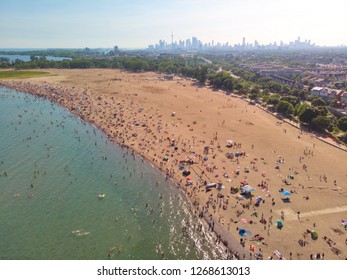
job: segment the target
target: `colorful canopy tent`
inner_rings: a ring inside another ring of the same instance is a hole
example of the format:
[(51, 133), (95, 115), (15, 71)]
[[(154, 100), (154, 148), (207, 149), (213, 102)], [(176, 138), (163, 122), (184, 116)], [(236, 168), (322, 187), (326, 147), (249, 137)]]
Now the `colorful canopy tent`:
[(231, 140), (227, 140), (226, 143), (227, 148), (228, 147), (232, 147), (233, 143), (233, 141)]
[(291, 194), (292, 193), (286, 190), (283, 190), (282, 192), (281, 190), (281, 194), (285, 196), (290, 196)]
[(208, 189), (214, 188), (218, 185), (215, 183), (209, 183), (205, 185), (205, 188)]
[(256, 189), (251, 187), (252, 186), (246, 185), (244, 186), (243, 186), (240, 188), (242, 192), (249, 194), (250, 193)]

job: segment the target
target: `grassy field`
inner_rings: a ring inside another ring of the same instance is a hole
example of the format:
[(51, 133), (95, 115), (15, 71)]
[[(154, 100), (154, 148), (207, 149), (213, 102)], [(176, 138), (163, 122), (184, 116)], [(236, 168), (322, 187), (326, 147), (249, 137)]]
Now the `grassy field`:
[(15, 70), (3, 70), (5, 71), (0, 71), (0, 79), (17, 78), (24, 79), (22, 78), (27, 78), (43, 76), (51, 75), (49, 72), (37, 71), (16, 70)]

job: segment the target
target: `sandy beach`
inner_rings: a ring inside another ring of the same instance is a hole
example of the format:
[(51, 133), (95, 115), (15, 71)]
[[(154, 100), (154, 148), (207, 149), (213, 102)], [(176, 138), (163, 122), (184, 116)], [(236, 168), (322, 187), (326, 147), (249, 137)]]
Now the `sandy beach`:
[[(216, 242), (224, 242), (227, 247), (240, 253), (240, 258), (287, 259), (347, 259), (347, 232), (342, 223), (347, 220), (347, 152), (325, 143), (306, 132), (296, 128), (238, 97), (195, 85), (193, 81), (179, 78), (167, 80), (159, 73), (132, 73), (106, 69), (70, 70), (48, 69), (55, 75), (21, 80), (1, 80), (1, 85), (48, 98), (62, 105), (81, 118), (98, 126), (115, 142), (132, 150), (161, 170), (168, 179), (174, 180), (195, 206), (196, 214), (205, 218), (210, 229), (216, 231)], [(248, 186), (254, 188), (248, 196), (241, 196), (240, 186)], [(206, 189), (205, 184), (216, 183), (217, 187)], [(245, 229), (246, 236), (240, 236), (241, 228)], [(311, 231), (318, 232), (318, 238), (314, 237)], [(232, 140), (232, 144), (227, 148), (227, 140)], [(284, 195), (280, 190), (289, 192)]]

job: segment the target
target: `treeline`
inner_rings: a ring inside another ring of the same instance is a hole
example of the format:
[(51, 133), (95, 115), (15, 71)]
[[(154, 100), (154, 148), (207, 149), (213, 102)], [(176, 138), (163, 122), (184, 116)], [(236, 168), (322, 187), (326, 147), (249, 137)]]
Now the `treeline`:
[(38, 58), (34, 56), (31, 56), (31, 61), (25, 62), (21, 60), (17, 59), (12, 63), (8, 58), (0, 58), (0, 68), (9, 68), (11, 67), (19, 70), (24, 69), (34, 69), (38, 68), (42, 69), (49, 68), (77, 69), (98, 68), (114, 68), (123, 69), (136, 72), (143, 71), (150, 71), (161, 72), (171, 74), (184, 75), (182, 76), (195, 78), (202, 82), (205, 82), (209, 69), (202, 60), (194, 57), (185, 58), (179, 57), (174, 58), (163, 55), (158, 57), (141, 57), (137, 56), (131, 57), (99, 58), (88, 58), (84, 57), (67, 60), (57, 61), (47, 60), (45, 56)]

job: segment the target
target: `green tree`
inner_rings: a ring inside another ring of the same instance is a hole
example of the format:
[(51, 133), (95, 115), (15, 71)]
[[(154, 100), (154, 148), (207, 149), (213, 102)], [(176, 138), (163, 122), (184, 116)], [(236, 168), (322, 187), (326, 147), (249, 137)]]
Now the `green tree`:
[(295, 106), (295, 115), (299, 116), (306, 108), (310, 107), (310, 105), (306, 102), (302, 102), (304, 103), (300, 103)]
[(9, 58), (1, 57), (0, 58), (0, 68), (6, 68), (10, 67), (11, 63)]
[(322, 106), (326, 106), (326, 103), (323, 99), (319, 98), (315, 98), (317, 99), (313, 99), (311, 103), (313, 106), (318, 107)]
[(255, 93), (251, 93), (250, 95), (249, 93), (249, 98), (252, 100), (257, 100), (259, 96), (257, 96), (259, 95)]
[(343, 142), (347, 144), (347, 132), (346, 132), (343, 137), (343, 139), (342, 137)]
[(256, 86), (253, 86), (251, 90), (251, 94), (258, 94), (260, 90), (258, 85), (254, 85)]
[(343, 116), (345, 117), (342, 117), (339, 119), (337, 124), (338, 128), (342, 130), (343, 131), (347, 131), (347, 116)]
[(33, 61), (38, 61), (39, 60), (37, 56), (33, 55), (30, 56), (30, 61), (35, 62)]
[(283, 94), (289, 94), (291, 91), (290, 87), (287, 85), (282, 85), (280, 93), (281, 92)]
[(184, 76), (189, 77), (194, 77), (196, 70), (196, 68), (192, 66), (185, 66), (183, 67), (182, 67), (180, 71)]
[(329, 117), (325, 116), (318, 115), (318, 116), (312, 119), (312, 125), (315, 129), (316, 128), (324, 130), (327, 129), (330, 123), (330, 121)]
[(269, 104), (277, 105), (280, 101), (280, 95), (278, 94), (273, 94), (273, 96), (272, 94), (267, 102)]
[(240, 92), (243, 90), (243, 86), (237, 79), (234, 86), (234, 89)]
[(311, 124), (312, 120), (319, 115), (319, 111), (315, 108), (310, 106), (305, 108), (304, 108), (299, 115), (300, 122), (301, 121), (310, 124)]
[(233, 91), (234, 87), (234, 84), (233, 79), (231, 76), (227, 78), (224, 83), (224, 88), (229, 91)]
[(296, 106), (299, 102), (300, 104), (300, 99), (298, 97), (292, 96), (284, 96), (279, 100), (283, 101), (287, 101), (289, 102), (294, 106)]
[(200, 82), (198, 83), (204, 84), (207, 79), (208, 75), (208, 67), (205, 65), (201, 66), (200, 66), (196, 72), (196, 76), (194, 77)]
[(282, 100), (277, 104), (276, 109), (277, 112), (286, 116), (291, 116), (294, 112), (294, 107), (290, 102), (283, 100)]
[(211, 75), (210, 74), (209, 80), (210, 84), (214, 87), (217, 88), (221, 88), (226, 90), (231, 91), (234, 89), (234, 84), (233, 79), (230, 74), (230, 73), (225, 71), (221, 71), (215, 74)]
[(65, 59), (60, 63), (61, 68), (66, 69), (70, 68), (70, 65), (69, 60)]
[(69, 63), (70, 67), (73, 68), (83, 69), (90, 68), (92, 65), (92, 60), (90, 59), (80, 58), (76, 58), (78, 59), (71, 60)]
[(277, 93), (281, 92), (282, 87), (281, 84), (277, 83), (273, 81), (272, 81), (268, 83), (270, 92)]

